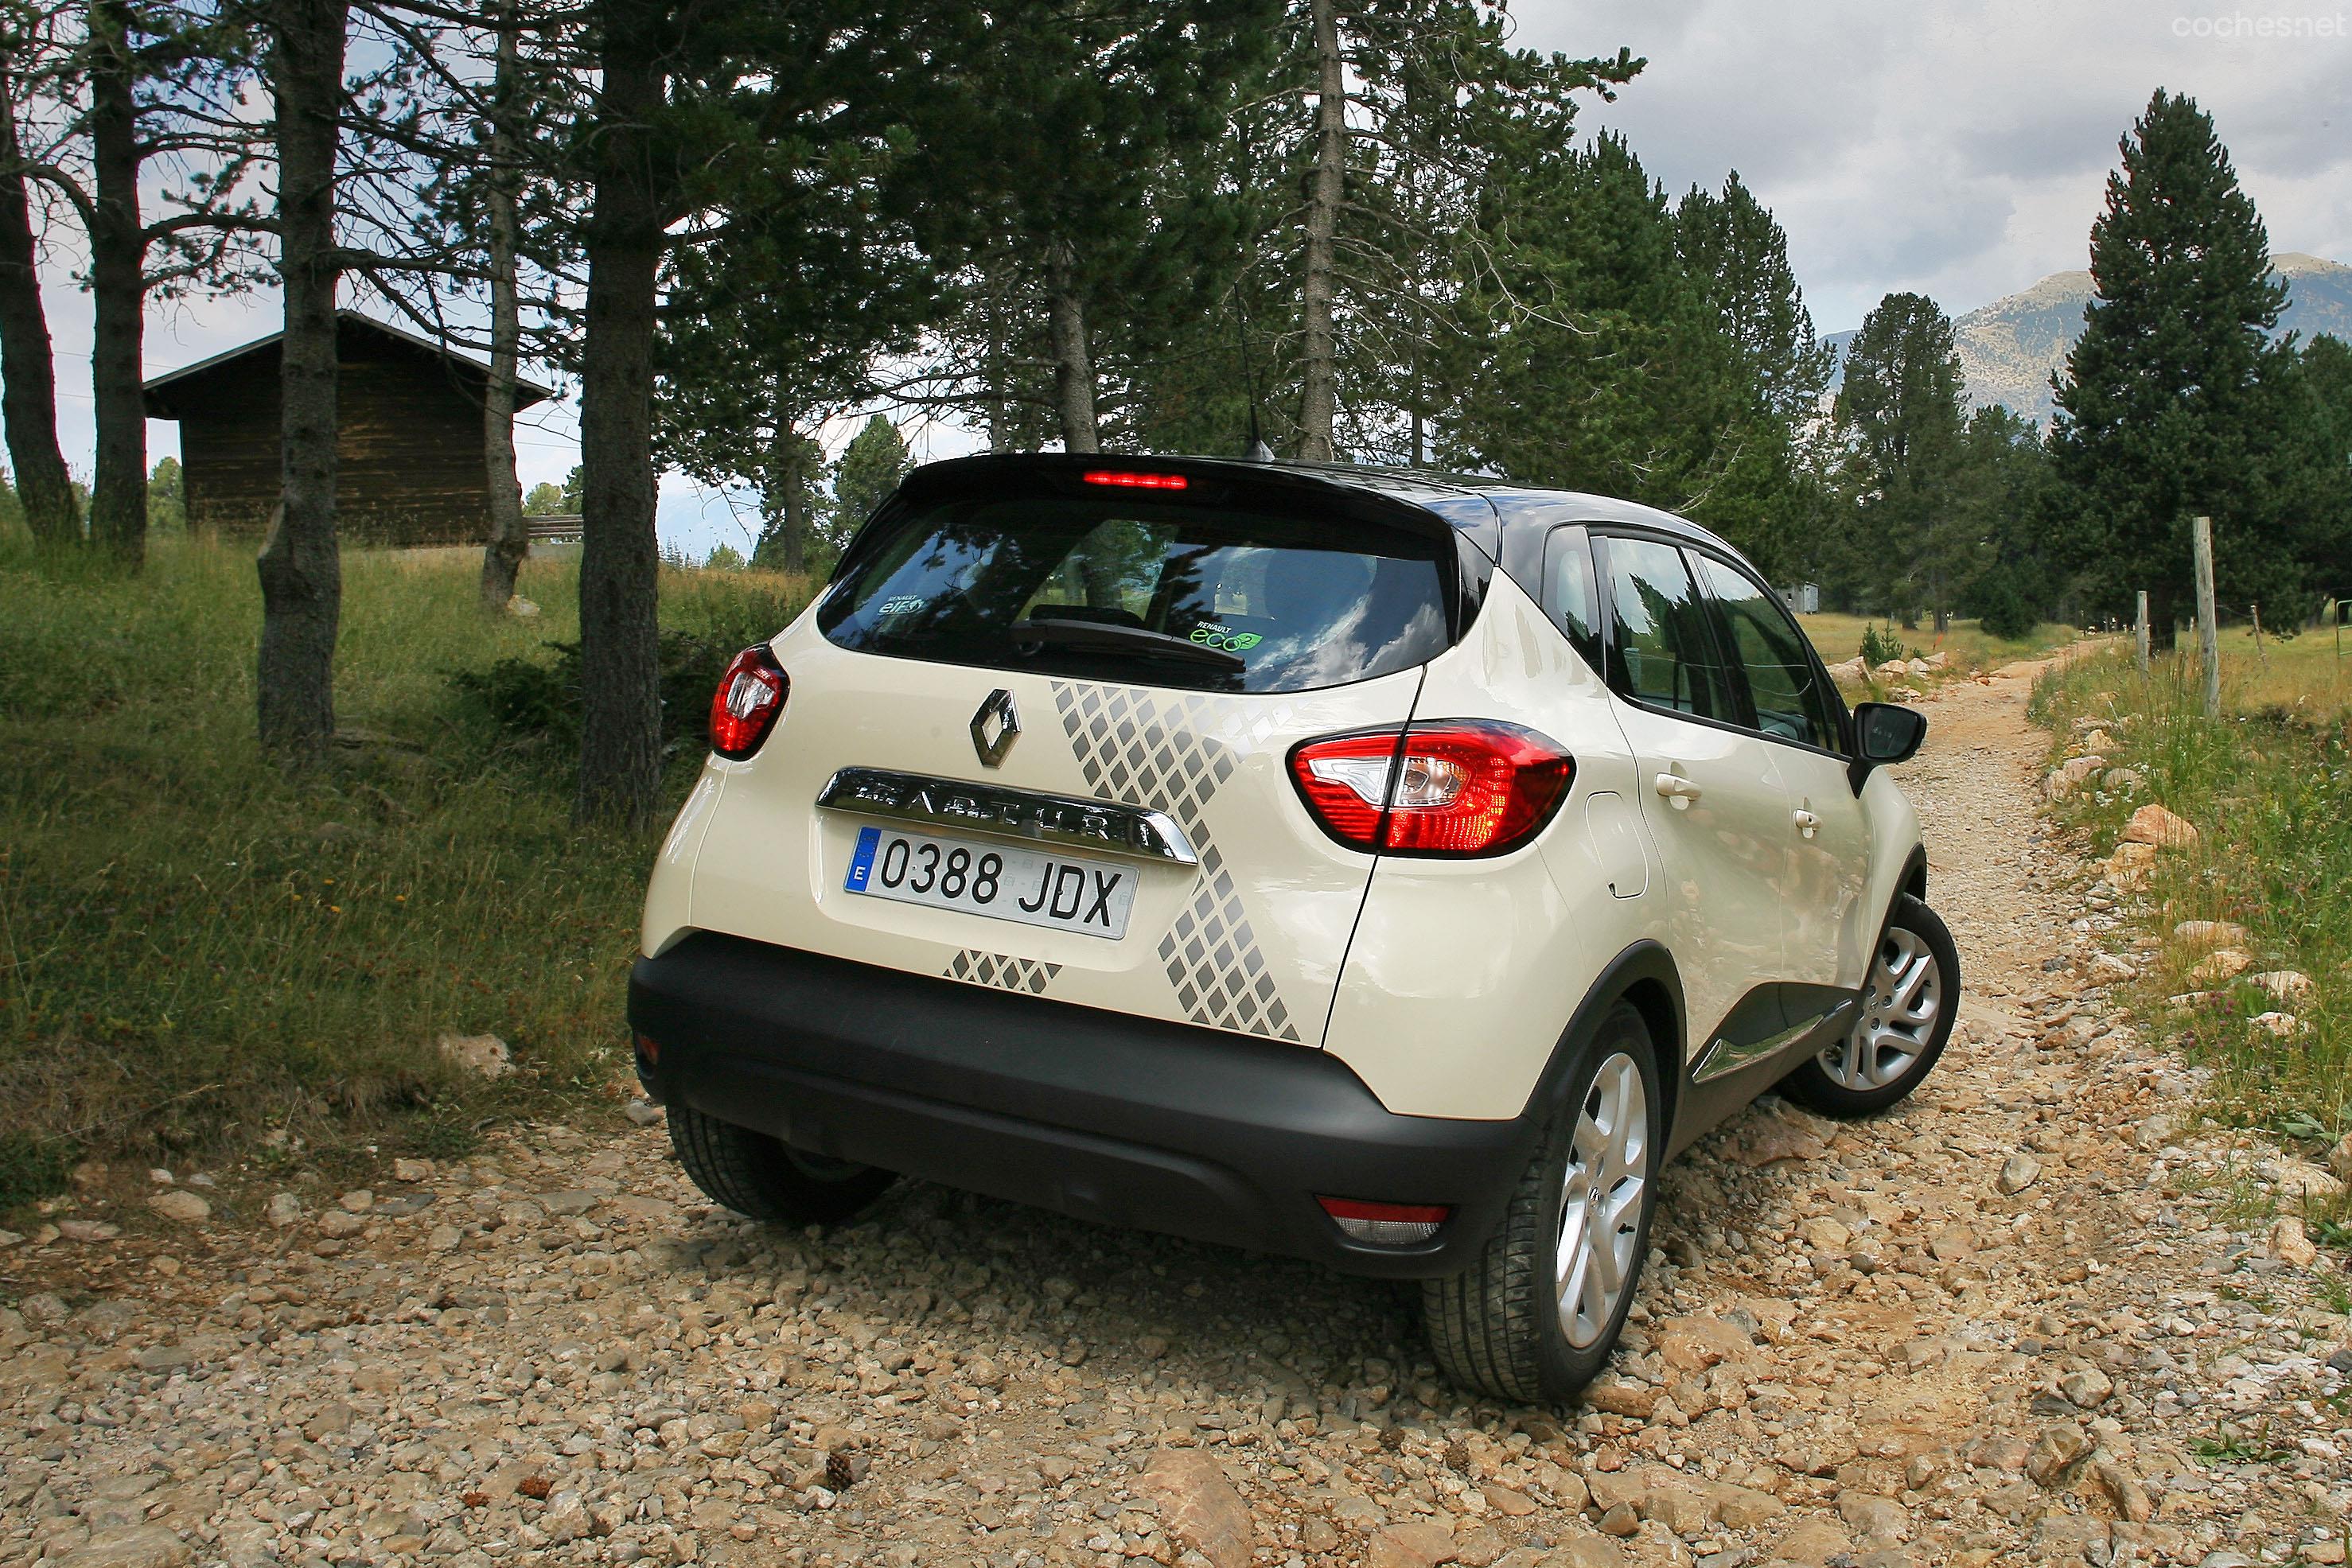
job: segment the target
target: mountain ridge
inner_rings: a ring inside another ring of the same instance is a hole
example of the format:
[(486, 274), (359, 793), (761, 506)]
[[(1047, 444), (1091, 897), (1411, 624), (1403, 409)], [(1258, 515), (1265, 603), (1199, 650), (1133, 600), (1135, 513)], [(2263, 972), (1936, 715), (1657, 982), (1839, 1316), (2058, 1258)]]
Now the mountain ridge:
[[(2084, 311), (2095, 296), (2088, 270), (2065, 270), (2044, 277), (2024, 288), (1954, 317), (1954, 338), (1971, 408), (1996, 402), (2047, 426), (2055, 410), (2049, 382), (2083, 329)], [(2289, 285), (2289, 299), (2279, 330), (2298, 332), (2305, 340), (2323, 331), (2352, 342), (2352, 266), (2300, 252), (2283, 252), (2271, 256), (2272, 267)], [(1841, 376), (1843, 356), (1856, 331), (1851, 329), (1826, 335), (1822, 341), (1836, 348)]]

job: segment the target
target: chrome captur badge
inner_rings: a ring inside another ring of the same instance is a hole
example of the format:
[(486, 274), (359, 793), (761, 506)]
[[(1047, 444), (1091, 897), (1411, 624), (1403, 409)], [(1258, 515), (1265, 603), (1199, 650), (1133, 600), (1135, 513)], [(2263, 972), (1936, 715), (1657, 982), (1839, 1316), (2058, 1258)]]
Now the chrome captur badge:
[(1112, 801), (1059, 796), (971, 782), (854, 766), (835, 772), (820, 791), (815, 804), (827, 810), (1140, 857), (1188, 866), (1200, 862), (1183, 831), (1164, 812)]
[[(970, 731), (978, 758), (983, 765), (992, 768), (999, 766), (1022, 730), (1017, 711), (1010, 690), (999, 688), (992, 691), (976, 711), (971, 722)], [(990, 721), (995, 720), (993, 737), (990, 732)]]

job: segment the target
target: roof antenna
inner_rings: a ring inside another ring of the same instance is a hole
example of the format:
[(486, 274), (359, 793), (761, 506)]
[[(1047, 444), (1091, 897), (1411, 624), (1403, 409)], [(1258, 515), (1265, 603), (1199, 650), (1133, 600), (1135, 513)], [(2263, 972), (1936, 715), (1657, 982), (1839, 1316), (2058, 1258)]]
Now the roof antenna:
[(1276, 455), (1263, 438), (1261, 431), (1257, 385), (1247, 345), (1245, 301), (1236, 293), (1237, 324), (1237, 338), (1249, 398), (1249, 443), (1244, 454), (1245, 461), (1270, 463), (1276, 461)]

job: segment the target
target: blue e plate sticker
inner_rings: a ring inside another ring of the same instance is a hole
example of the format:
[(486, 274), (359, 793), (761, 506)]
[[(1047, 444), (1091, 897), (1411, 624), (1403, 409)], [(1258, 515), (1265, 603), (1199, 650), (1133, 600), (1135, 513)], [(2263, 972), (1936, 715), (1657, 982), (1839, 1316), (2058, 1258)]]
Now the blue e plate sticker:
[(845, 890), (862, 893), (866, 891), (880, 836), (879, 828), (872, 826), (861, 827), (855, 852), (846, 878)]

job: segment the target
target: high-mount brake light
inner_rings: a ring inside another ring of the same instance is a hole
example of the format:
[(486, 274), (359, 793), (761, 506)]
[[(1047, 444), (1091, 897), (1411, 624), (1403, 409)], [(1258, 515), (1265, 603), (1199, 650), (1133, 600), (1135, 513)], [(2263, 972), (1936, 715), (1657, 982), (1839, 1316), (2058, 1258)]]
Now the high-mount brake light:
[(1331, 837), (1352, 847), (1381, 852), (1438, 857), (1469, 857), (1504, 853), (1533, 837), (1550, 820), (1574, 779), (1574, 759), (1549, 738), (1524, 727), (1490, 719), (1416, 722), (1404, 730), (1368, 732), (1303, 742), (1290, 755), (1293, 779), (1310, 812)]
[(1119, 487), (1175, 491), (1188, 488), (1188, 477), (1182, 474), (1108, 470), (1087, 471), (1082, 477), (1087, 484)]
[(712, 749), (722, 758), (737, 760), (750, 758), (760, 748), (783, 709), (789, 690), (789, 679), (767, 645), (744, 649), (731, 659), (714, 693), (709, 716), (709, 737)]
[(1355, 1240), (1383, 1246), (1412, 1246), (1430, 1240), (1452, 1212), (1450, 1206), (1383, 1203), (1318, 1196), (1317, 1202), (1345, 1233)]

